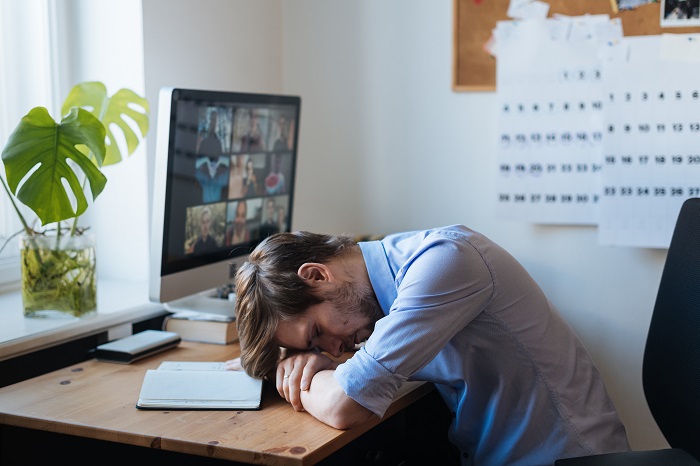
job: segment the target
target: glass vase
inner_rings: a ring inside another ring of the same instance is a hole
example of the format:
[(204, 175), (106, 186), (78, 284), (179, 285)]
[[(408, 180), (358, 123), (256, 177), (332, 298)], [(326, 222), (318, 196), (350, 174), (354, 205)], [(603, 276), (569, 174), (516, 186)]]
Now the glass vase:
[(95, 314), (97, 310), (97, 293), (95, 237), (91, 233), (73, 236), (68, 235), (54, 236), (24, 236), (20, 242), (22, 297), (25, 317), (85, 317)]

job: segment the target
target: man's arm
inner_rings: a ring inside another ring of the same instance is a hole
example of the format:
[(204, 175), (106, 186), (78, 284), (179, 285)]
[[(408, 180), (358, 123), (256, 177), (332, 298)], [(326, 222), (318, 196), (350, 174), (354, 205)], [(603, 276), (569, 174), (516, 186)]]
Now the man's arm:
[(337, 429), (347, 429), (363, 422), (370, 418), (373, 413), (346, 395), (344, 391), (333, 375), (338, 363), (332, 360), (325, 354), (315, 351), (304, 351), (288, 355), (278, 364), (276, 376), (276, 386), (281, 396), (291, 403), (295, 410), (300, 411), (304, 410), (323, 422)]
[(321, 421), (337, 429), (348, 429), (368, 420), (374, 414), (347, 395), (333, 376), (335, 370), (323, 370), (313, 376), (309, 389), (301, 392), (301, 401), (305, 410)]

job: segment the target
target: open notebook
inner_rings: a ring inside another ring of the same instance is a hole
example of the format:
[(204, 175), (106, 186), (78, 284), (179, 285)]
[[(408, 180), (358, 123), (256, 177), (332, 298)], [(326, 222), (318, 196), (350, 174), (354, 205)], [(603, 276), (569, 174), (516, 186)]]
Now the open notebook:
[(189, 362), (165, 361), (155, 370), (150, 370), (146, 372), (136, 407), (140, 409), (179, 409), (190, 410), (211, 409), (224, 410), (228, 409), (245, 410), (260, 410), (261, 404), (263, 383), (261, 379), (252, 378), (242, 371), (225, 371), (223, 362)]

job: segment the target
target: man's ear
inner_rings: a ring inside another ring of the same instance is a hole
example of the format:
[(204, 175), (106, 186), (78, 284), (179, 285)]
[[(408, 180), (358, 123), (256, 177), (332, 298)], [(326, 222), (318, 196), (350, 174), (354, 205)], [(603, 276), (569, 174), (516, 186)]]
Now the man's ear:
[(302, 278), (311, 284), (318, 282), (329, 282), (333, 281), (333, 276), (330, 270), (326, 265), (318, 263), (304, 263), (299, 268), (297, 273)]

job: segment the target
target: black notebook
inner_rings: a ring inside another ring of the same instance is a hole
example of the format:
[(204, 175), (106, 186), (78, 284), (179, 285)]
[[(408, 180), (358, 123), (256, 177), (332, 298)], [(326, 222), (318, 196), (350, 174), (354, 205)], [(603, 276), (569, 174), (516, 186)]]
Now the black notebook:
[(206, 409), (227, 410), (256, 410), (261, 408), (263, 381), (249, 376), (244, 371), (225, 371), (223, 362), (193, 362), (165, 361), (155, 370), (150, 370), (146, 372), (136, 407), (140, 409), (173, 409), (196, 410)]

